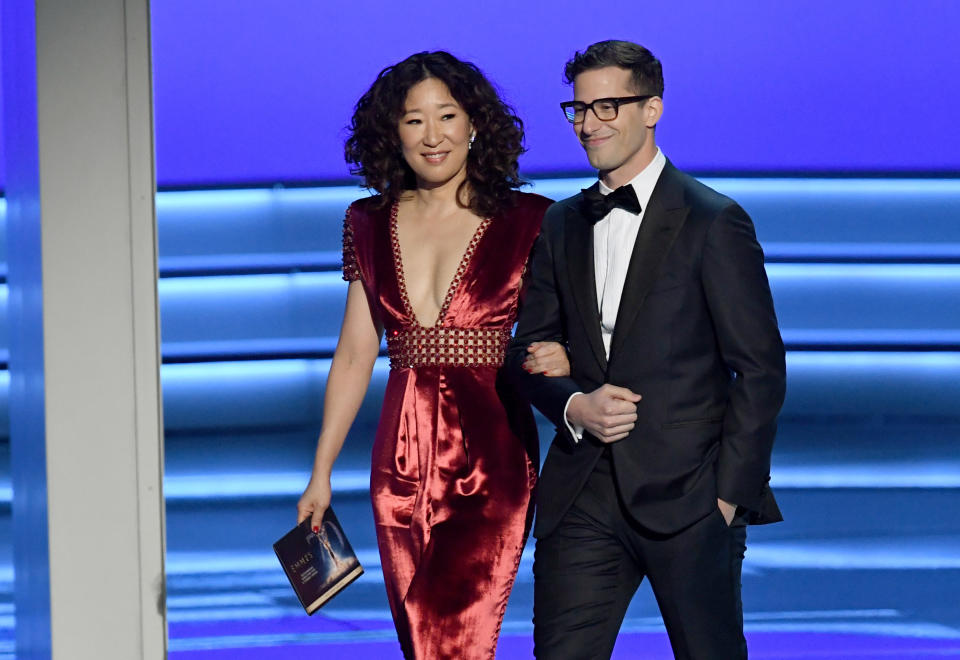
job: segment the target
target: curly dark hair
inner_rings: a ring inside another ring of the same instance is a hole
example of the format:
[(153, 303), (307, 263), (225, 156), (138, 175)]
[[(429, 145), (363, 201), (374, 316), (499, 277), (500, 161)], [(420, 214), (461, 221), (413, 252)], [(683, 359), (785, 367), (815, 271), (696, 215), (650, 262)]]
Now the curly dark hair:
[(416, 188), (415, 174), (402, 156), (398, 128), (408, 91), (419, 82), (432, 77), (442, 81), (467, 114), (476, 132), (476, 138), (468, 154), (465, 180), (458, 189), (457, 200), (460, 205), (486, 217), (494, 215), (510, 204), (512, 190), (526, 183), (518, 176), (518, 157), (523, 151), (523, 125), (513, 109), (501, 99), (495, 87), (474, 64), (462, 61), (444, 51), (417, 53), (398, 63), (382, 70), (373, 84), (356, 104), (345, 144), (345, 160), (352, 165), (351, 173), (362, 177), (365, 186), (380, 193), (384, 204), (395, 202), (403, 192)]

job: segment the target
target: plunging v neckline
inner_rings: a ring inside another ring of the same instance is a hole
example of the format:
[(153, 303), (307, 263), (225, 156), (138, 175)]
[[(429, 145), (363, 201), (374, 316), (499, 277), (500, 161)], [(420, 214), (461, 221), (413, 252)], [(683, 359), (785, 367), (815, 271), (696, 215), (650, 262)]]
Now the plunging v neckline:
[(483, 218), (475, 230), (459, 261), (457, 269), (447, 288), (445, 297), (436, 319), (431, 326), (425, 326), (418, 318), (410, 302), (407, 290), (402, 255), (400, 247), (397, 223), (399, 205), (396, 201), (392, 204), (389, 223), (391, 243), (394, 261), (394, 266), (399, 292), (405, 312), (415, 325), (426, 329), (442, 326), (454, 297), (470, 265), (477, 247), (491, 221), (490, 218)]

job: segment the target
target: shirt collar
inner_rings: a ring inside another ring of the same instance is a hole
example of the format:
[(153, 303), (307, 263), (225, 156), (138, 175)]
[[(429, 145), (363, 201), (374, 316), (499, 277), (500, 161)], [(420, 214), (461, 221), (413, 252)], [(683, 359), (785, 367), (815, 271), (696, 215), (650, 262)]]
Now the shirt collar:
[[(651, 162), (638, 174), (632, 180), (627, 183), (633, 186), (642, 208), (646, 209), (655, 186), (666, 164), (666, 159), (659, 146), (655, 155)], [(602, 194), (606, 195), (614, 191), (599, 180), (599, 189)]]

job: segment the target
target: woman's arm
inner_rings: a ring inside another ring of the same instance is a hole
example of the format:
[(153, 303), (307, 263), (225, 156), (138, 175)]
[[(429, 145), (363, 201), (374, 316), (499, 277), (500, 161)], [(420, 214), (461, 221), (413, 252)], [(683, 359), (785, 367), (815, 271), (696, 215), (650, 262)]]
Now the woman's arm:
[(322, 427), (318, 442), (311, 479), (297, 505), (298, 524), (312, 515), (314, 528), (319, 526), (331, 498), (330, 478), (332, 467), (364, 398), (378, 353), (383, 329), (381, 323), (374, 316), (360, 281), (354, 281), (349, 284), (344, 320), (328, 376), (324, 401)]

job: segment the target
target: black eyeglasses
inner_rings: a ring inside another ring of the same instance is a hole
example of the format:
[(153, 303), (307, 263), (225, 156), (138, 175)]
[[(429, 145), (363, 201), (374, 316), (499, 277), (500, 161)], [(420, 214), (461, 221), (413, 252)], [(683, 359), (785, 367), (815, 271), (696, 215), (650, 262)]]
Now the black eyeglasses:
[(596, 99), (590, 103), (575, 101), (562, 102), (560, 106), (567, 120), (571, 123), (580, 123), (584, 121), (588, 109), (592, 109), (596, 117), (602, 121), (610, 121), (617, 118), (620, 105), (644, 101), (656, 95), (644, 95), (642, 96), (618, 97)]

